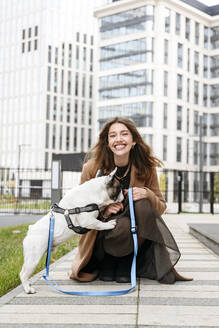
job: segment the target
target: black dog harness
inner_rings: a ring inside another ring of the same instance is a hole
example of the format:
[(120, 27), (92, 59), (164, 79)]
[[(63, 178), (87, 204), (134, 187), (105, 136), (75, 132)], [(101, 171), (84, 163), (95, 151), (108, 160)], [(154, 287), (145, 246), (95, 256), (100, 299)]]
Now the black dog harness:
[(87, 205), (84, 207), (78, 207), (71, 209), (64, 209), (60, 207), (56, 204), (53, 204), (51, 207), (51, 211), (57, 213), (63, 214), (66, 220), (68, 227), (68, 228), (72, 230), (78, 234), (84, 234), (90, 231), (90, 229), (84, 228), (80, 226), (74, 226), (71, 220), (70, 215), (71, 214), (79, 214), (83, 212), (90, 212), (98, 210), (99, 211), (98, 205), (96, 204), (91, 204)]

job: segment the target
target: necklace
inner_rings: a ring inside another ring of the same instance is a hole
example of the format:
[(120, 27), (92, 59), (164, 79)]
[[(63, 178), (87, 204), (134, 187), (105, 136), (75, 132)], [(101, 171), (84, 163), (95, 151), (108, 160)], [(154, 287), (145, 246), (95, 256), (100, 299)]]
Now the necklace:
[(115, 176), (119, 181), (125, 178), (129, 172), (131, 166), (131, 162), (130, 162), (125, 172), (122, 177), (119, 177), (116, 173)]

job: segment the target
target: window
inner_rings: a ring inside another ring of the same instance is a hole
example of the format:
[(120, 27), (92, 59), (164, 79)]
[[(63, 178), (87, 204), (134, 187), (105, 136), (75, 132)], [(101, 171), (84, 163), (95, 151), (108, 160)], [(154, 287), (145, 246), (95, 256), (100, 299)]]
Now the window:
[(55, 47), (55, 63), (57, 66), (58, 62), (58, 47)]
[(87, 41), (87, 35), (85, 33), (83, 36), (83, 43), (85, 43), (86, 45)]
[(189, 139), (187, 139), (186, 150), (186, 163), (189, 164), (189, 157), (190, 153), (189, 149), (190, 145)]
[(93, 49), (90, 49), (90, 70), (92, 73), (93, 69)]
[(34, 33), (35, 37), (38, 36), (38, 26), (35, 26)]
[(199, 149), (199, 143), (198, 141), (194, 141), (193, 144), (193, 164), (196, 165), (198, 164), (199, 151), (198, 147)]
[(31, 41), (28, 41), (28, 52), (32, 51), (31, 50)]
[(166, 8), (163, 10), (165, 10), (165, 14), (164, 12), (165, 18), (165, 32), (169, 33), (170, 31), (171, 16), (171, 12), (170, 9)]
[(203, 76), (204, 78), (208, 78), (208, 56), (204, 55), (203, 58)]
[(219, 113), (215, 113), (217, 114), (210, 114), (210, 136), (219, 136)]
[(208, 36), (208, 27), (204, 26), (204, 48), (207, 49), (208, 49), (208, 41), (209, 43)]
[(208, 86), (209, 85), (205, 84), (203, 86), (203, 106), (206, 107), (208, 106)]
[(53, 120), (56, 120), (57, 114), (57, 96), (54, 96), (53, 99)]
[(77, 151), (77, 139), (78, 141), (77, 134), (77, 127), (74, 127), (74, 144), (73, 145), (74, 151)]
[(85, 97), (86, 93), (86, 74), (83, 74), (82, 83), (82, 97)]
[(80, 40), (80, 33), (78, 31), (76, 34), (76, 41), (79, 42)]
[(81, 128), (81, 152), (85, 151), (84, 150), (84, 143), (85, 139), (84, 132), (85, 132), (84, 128)]
[(195, 51), (194, 54), (194, 74), (197, 74), (198, 76), (199, 72), (199, 53)]
[(65, 61), (65, 45), (63, 42), (62, 47), (62, 64), (64, 67)]
[(149, 69), (144, 70), (132, 71), (125, 73), (109, 75), (101, 77), (99, 81), (100, 85), (99, 93), (100, 99), (107, 99), (127, 97), (153, 94), (153, 70)]
[(90, 36), (90, 44), (93, 45), (94, 43), (94, 37), (92, 36)]
[(57, 87), (58, 81), (57, 80), (58, 76), (58, 72), (56, 67), (54, 70), (54, 93), (57, 93)]
[(79, 47), (80, 46), (76, 45), (76, 69), (79, 69)]
[(180, 43), (178, 43), (177, 56), (177, 63), (178, 67), (182, 68), (183, 66), (183, 45)]
[(76, 71), (75, 76), (75, 96), (78, 96), (78, 92), (79, 82), (79, 75)]
[(177, 97), (178, 99), (182, 99), (182, 76), (181, 74), (177, 74)]
[(49, 147), (49, 125), (50, 124), (46, 123), (46, 133), (45, 148), (48, 149)]
[(22, 38), (24, 41), (25, 37), (25, 29), (23, 29), (22, 32)]
[(168, 72), (166, 71), (164, 71), (164, 96), (168, 96)]
[(190, 111), (188, 107), (187, 110), (187, 123), (186, 132), (189, 133), (190, 123)]
[(175, 22), (175, 31), (176, 35), (180, 35), (181, 27), (181, 15), (178, 13), (176, 13)]
[(90, 127), (88, 130), (88, 148), (90, 148), (92, 143), (92, 131)]
[(64, 92), (64, 71), (62, 68), (61, 75), (61, 94), (65, 93)]
[(213, 84), (215, 85), (210, 85), (210, 103), (211, 107), (219, 107), (219, 84)]
[(163, 135), (163, 160), (166, 161), (167, 159), (167, 138), (169, 138), (165, 135)]
[(210, 165), (219, 165), (219, 143), (210, 143)]
[(90, 75), (89, 88), (89, 98), (92, 98), (93, 96), (93, 77), (94, 76)]
[(190, 102), (190, 80), (188, 77), (187, 82), (187, 102)]
[(72, 79), (71, 75), (71, 71), (68, 71), (68, 79), (67, 90), (67, 94), (70, 95), (71, 95), (71, 77)]
[(60, 129), (59, 142), (59, 150), (62, 150), (63, 134), (63, 127), (64, 126), (60, 125)]
[(89, 107), (88, 120), (88, 124), (91, 125), (92, 123), (92, 102), (89, 102)]
[(198, 111), (194, 111), (194, 135), (199, 135), (199, 116)]
[(26, 52), (25, 51), (25, 43), (23, 41), (22, 46), (22, 53)]
[(38, 40), (36, 38), (34, 41), (34, 50), (37, 50), (38, 44)]
[(47, 82), (47, 91), (50, 91), (51, 85), (51, 68), (49, 65), (48, 67)]
[(194, 104), (199, 104), (199, 82), (198, 81), (194, 81)]
[(163, 110), (163, 128), (167, 129), (168, 115), (168, 107), (167, 103), (164, 103)]
[(31, 28), (28, 28), (28, 37), (31, 38)]
[(82, 101), (82, 107), (81, 120), (81, 124), (85, 124), (85, 116), (86, 114), (85, 101)]
[(69, 150), (70, 142), (70, 128), (68, 125), (66, 128), (66, 150)]
[(199, 45), (200, 31), (199, 32), (200, 26), (200, 24), (196, 22), (195, 23), (195, 44), (198, 45)]
[(86, 55), (87, 57), (86, 53), (87, 51), (86, 47), (83, 47), (83, 70), (86, 70)]
[(71, 119), (71, 99), (69, 98), (67, 99), (67, 103), (66, 118), (66, 122), (70, 123)]
[(177, 137), (176, 144), (176, 160), (177, 162), (181, 162), (182, 158), (182, 139), (181, 137)]
[(78, 123), (78, 100), (75, 100), (74, 115), (74, 123)]
[(190, 19), (186, 17), (185, 28), (185, 37), (189, 42), (190, 38)]
[(53, 128), (52, 139), (52, 148), (55, 149), (56, 147), (56, 126), (57, 125), (53, 124)]
[(62, 96), (60, 99), (60, 122), (63, 122), (63, 117), (64, 103), (64, 99)]
[(182, 106), (177, 105), (177, 125), (176, 123), (177, 130), (182, 130)]
[(69, 44), (69, 52), (68, 56), (69, 54), (68, 59), (68, 66), (69, 68), (72, 67), (72, 46), (73, 45)]
[(219, 47), (219, 26), (212, 28), (211, 29), (211, 49), (218, 49)]
[(169, 44), (168, 40), (165, 39), (164, 42), (164, 64), (168, 64), (168, 48)]
[(190, 50), (188, 47), (187, 52), (187, 70), (189, 73), (190, 69)]
[(219, 55), (214, 55), (216, 56), (211, 56), (210, 59), (210, 67), (211, 77), (214, 78), (218, 78), (219, 76)]
[(152, 62), (153, 60), (154, 45), (153, 38), (149, 37), (144, 38), (130, 41), (122, 42), (100, 48), (100, 69), (103, 70), (110, 70), (108, 69), (123, 67), (128, 65), (132, 65), (140, 63)]
[(145, 6), (130, 10), (121, 12), (113, 15), (103, 17), (100, 21), (100, 33), (101, 39), (106, 39), (114, 37), (147, 31), (152, 31), (154, 28), (154, 6), (150, 5)]
[(49, 120), (50, 118), (50, 95), (47, 95), (47, 102), (46, 109), (47, 107), (46, 114), (46, 119)]

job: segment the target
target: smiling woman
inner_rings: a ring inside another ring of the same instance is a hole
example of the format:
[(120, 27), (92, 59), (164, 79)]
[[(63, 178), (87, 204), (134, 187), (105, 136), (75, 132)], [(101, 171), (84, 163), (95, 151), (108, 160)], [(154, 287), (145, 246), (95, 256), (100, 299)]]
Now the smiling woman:
[[(160, 191), (156, 171), (156, 167), (162, 164), (159, 159), (153, 156), (151, 148), (145, 143), (133, 122), (128, 119), (120, 117), (116, 117), (106, 122), (100, 133), (98, 142), (87, 155), (86, 159), (90, 158), (83, 167), (81, 178), (81, 184), (96, 176), (97, 171), (101, 170), (105, 176), (117, 166), (116, 177), (122, 187), (125, 196), (127, 196), (128, 188), (132, 187), (133, 198), (137, 225), (138, 243), (139, 249), (137, 257), (137, 276), (158, 280), (163, 283), (173, 283), (177, 280), (187, 280), (178, 274), (174, 268), (180, 256), (180, 252), (174, 239), (160, 215), (165, 211), (166, 207), (165, 201)], [(104, 281), (115, 281), (119, 283), (130, 282), (130, 274), (133, 255), (133, 243), (130, 226), (130, 219), (128, 197), (125, 197), (124, 201), (111, 204), (102, 210), (99, 219), (108, 221), (116, 218), (117, 224), (114, 229), (103, 233), (92, 230), (80, 238), (78, 250), (73, 262), (71, 278), (81, 281), (91, 281), (98, 277)]]

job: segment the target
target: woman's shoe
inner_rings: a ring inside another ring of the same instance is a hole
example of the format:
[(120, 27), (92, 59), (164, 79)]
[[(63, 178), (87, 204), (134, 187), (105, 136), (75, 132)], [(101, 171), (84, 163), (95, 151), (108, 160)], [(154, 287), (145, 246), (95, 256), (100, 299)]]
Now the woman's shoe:
[(109, 254), (105, 253), (104, 259), (102, 263), (101, 264), (101, 268), (99, 278), (100, 280), (108, 282), (116, 280), (115, 279), (115, 274), (117, 263), (117, 258), (112, 256)]
[(122, 257), (118, 258), (118, 266), (116, 272), (116, 282), (121, 283), (127, 283), (131, 282), (131, 269), (133, 254), (129, 254), (129, 255)]

